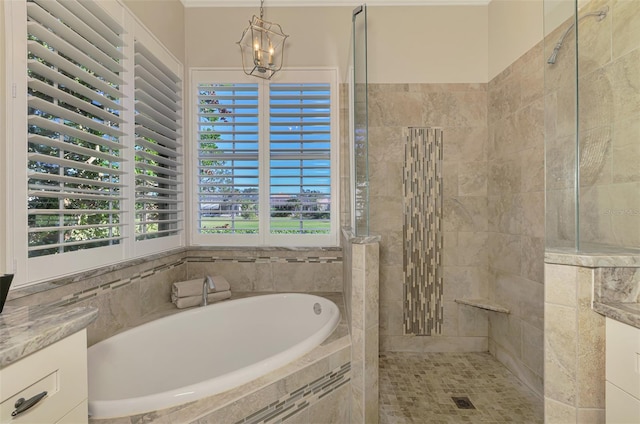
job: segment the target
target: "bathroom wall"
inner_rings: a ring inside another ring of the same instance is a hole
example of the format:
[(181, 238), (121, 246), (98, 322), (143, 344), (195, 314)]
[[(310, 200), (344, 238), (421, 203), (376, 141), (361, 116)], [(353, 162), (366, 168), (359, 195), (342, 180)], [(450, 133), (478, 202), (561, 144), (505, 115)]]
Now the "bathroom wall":
[[(619, 1), (598, 0), (589, 2), (580, 11), (580, 15), (610, 7), (607, 15), (601, 22), (592, 17), (584, 19), (579, 23), (579, 86), (580, 108), (578, 112), (580, 135), (580, 236), (582, 248), (590, 249), (595, 244), (637, 249), (640, 244), (640, 170), (640, 147), (637, 142), (640, 131), (640, 33), (636, 27), (640, 17), (640, 2), (627, 0)], [(548, 168), (549, 193), (547, 212), (549, 247), (572, 245), (575, 239), (574, 198), (575, 177), (574, 173), (575, 155), (572, 141), (575, 137), (575, 50), (572, 32), (560, 51), (556, 65), (548, 66), (547, 105), (550, 120), (547, 129), (549, 149)], [(551, 54), (554, 43), (569, 23), (565, 23), (549, 36), (545, 57)]]
[[(415, 7), (368, 7), (369, 63), (369, 81), (387, 83), (426, 82), (487, 82), (487, 8), (483, 6), (443, 6)], [(347, 81), (352, 48), (351, 31), (352, 7), (270, 7), (265, 3), (265, 20), (277, 22), (290, 37), (286, 42), (285, 67), (339, 67), (342, 81)], [(188, 67), (241, 67), (239, 49), (235, 42), (239, 39), (251, 16), (260, 12), (257, 8), (189, 8), (185, 9), (186, 53)]]
[(542, 395), (543, 379), (544, 273), (544, 78), (543, 42), (539, 43), (488, 82), (488, 121), (489, 131), (487, 175), (488, 199), (488, 236), (487, 240), (489, 299), (511, 310), (509, 314), (489, 312), (489, 351), (537, 393)]
[[(519, 58), (525, 52), (529, 50), (543, 38), (543, 0), (492, 0), (488, 6), (488, 67), (488, 81), (490, 81)], [(560, 0), (566, 5), (571, 2)]]
[[(488, 347), (486, 312), (476, 308), (463, 307), (453, 301), (457, 298), (488, 297), (487, 248), (488, 215), (487, 154), (487, 84), (371, 84), (369, 88), (369, 106), (370, 224), (375, 234), (380, 235), (380, 331), (381, 351), (486, 351)], [(444, 322), (442, 334), (424, 337), (403, 336), (403, 217), (402, 172), (404, 152), (403, 128), (408, 126), (438, 126), (443, 128), (444, 180)]]
[[(0, 68), (3, 72), (0, 72), (0, 107), (0, 127), (3, 131), (0, 131), (0, 164), (2, 164), (7, 154), (6, 116), (5, 103), (6, 96), (5, 89), (6, 85), (5, 58), (5, 36), (4, 31), (0, 31)], [(7, 191), (6, 182), (8, 179), (7, 170), (3, 165), (0, 170), (0, 201), (4, 207), (0, 207), (0, 274), (6, 274), (11, 269), (7, 265), (7, 249), (8, 241), (6, 235), (6, 217), (7, 211), (4, 205), (11, 204), (7, 200)], [(4, 28), (4, 16), (5, 0), (0, 0), (0, 22), (2, 22)]]
[(153, 2), (146, 0), (123, 0), (123, 2), (136, 16), (158, 39), (181, 63), (185, 64), (185, 23), (184, 14), (185, 8), (180, 0), (153, 0)]

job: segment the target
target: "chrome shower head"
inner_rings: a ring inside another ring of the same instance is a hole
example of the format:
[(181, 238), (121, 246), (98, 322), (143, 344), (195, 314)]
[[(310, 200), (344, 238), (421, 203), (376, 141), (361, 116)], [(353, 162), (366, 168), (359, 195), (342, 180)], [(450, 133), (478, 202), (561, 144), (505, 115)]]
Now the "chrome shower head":
[(552, 65), (556, 63), (558, 53), (563, 44), (564, 40), (577, 23), (583, 19), (590, 16), (595, 16), (598, 21), (602, 21), (607, 15), (609, 11), (609, 7), (605, 5), (600, 11), (588, 13), (581, 16), (568, 27), (564, 32), (558, 41), (551, 54), (547, 61), (548, 64)]
[(554, 48), (552, 53), (548, 59), (547, 62), (549, 64), (555, 64), (557, 57), (559, 51), (561, 47), (561, 45), (559, 42)]

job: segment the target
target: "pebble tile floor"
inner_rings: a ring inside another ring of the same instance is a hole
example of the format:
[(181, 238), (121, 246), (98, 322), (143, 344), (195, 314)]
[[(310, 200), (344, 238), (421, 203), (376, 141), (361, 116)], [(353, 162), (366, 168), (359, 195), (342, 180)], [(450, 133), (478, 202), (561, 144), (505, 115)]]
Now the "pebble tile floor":
[[(379, 376), (380, 416), (380, 424), (422, 424), (491, 423), (498, 424), (511, 423), (526, 424), (543, 423), (543, 400), (538, 397), (492, 356), (488, 353), (423, 353), (389, 352), (381, 354)], [(476, 409), (458, 409), (451, 397), (467, 396)]]

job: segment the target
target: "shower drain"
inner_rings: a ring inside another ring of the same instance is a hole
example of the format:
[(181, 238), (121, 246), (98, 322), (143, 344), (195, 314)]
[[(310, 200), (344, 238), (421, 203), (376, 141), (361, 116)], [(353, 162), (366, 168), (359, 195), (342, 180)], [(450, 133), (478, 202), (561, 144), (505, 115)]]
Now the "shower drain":
[(476, 409), (468, 397), (464, 396), (465, 397), (452, 397), (452, 399), (456, 405), (458, 409)]

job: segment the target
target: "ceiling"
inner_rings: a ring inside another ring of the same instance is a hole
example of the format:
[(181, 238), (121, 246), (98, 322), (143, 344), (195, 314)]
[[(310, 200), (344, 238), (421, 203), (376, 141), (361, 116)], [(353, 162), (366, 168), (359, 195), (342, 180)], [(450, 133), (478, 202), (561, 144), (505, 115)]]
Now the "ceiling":
[[(265, 0), (264, 7), (303, 7), (326, 6), (349, 6), (354, 7), (363, 4), (370, 6), (437, 6), (448, 5), (452, 6), (465, 5), (475, 5), (479, 6), (486, 5), (492, 0), (370, 0), (366, 1), (350, 0)], [(259, 7), (261, 0), (180, 0), (185, 7)]]

